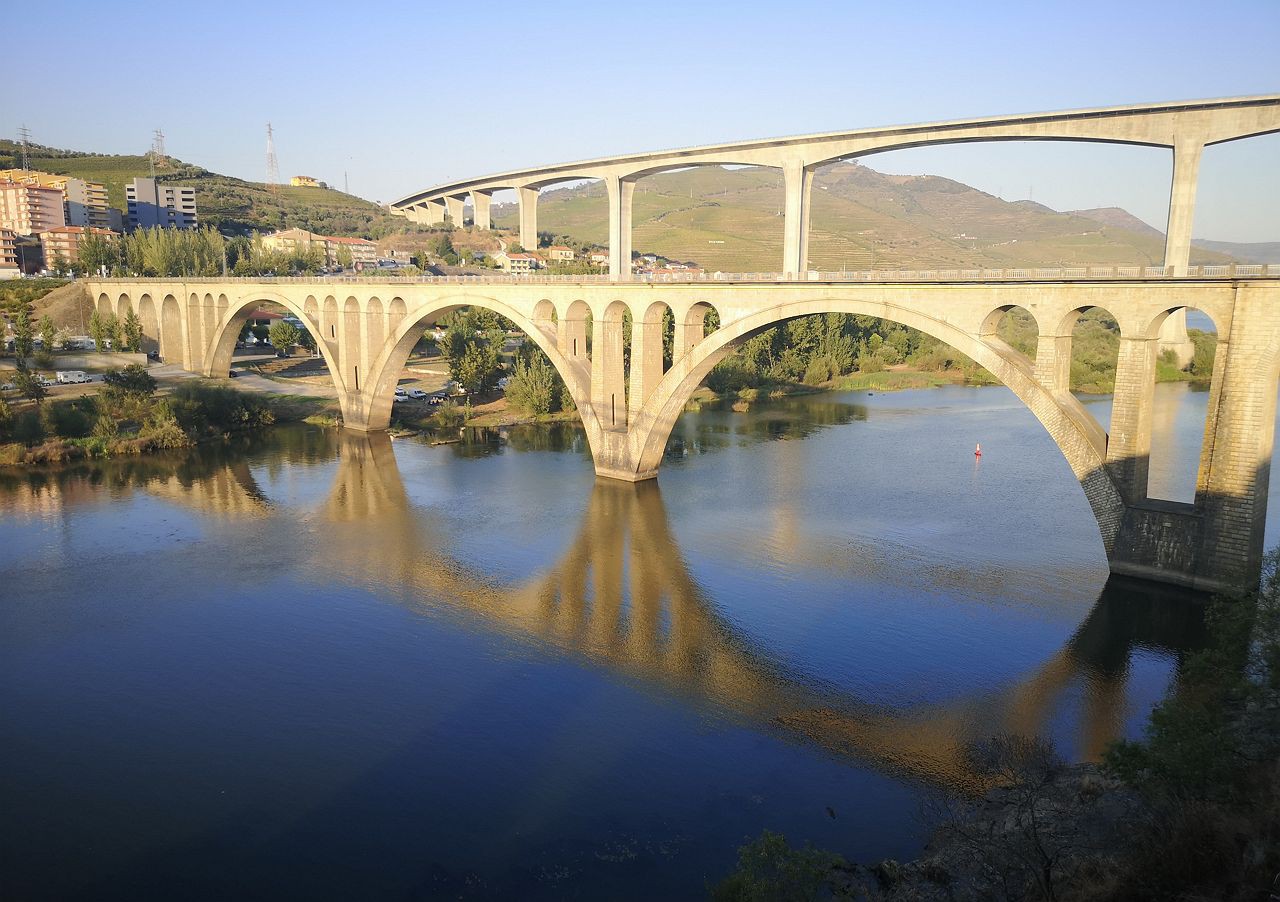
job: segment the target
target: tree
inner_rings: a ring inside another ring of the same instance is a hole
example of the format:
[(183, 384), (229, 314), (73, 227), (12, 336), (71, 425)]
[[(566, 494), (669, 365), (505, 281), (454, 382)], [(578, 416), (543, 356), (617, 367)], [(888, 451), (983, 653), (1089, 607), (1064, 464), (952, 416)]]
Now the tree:
[(18, 361), (20, 368), (32, 354), (34, 345), (32, 327), (29, 314), (25, 307), (19, 310), (15, 318), (14, 328), (15, 336), (15, 355)]
[(142, 350), (143, 331), (141, 320), (131, 308), (126, 314), (122, 326), (124, 338), (124, 345), (127, 350), (135, 352)]
[(39, 332), (43, 349), (47, 353), (51, 353), (54, 349), (57, 337), (57, 329), (51, 317), (47, 313), (39, 320)]
[(539, 349), (525, 359), (517, 360), (514, 374), (507, 386), (506, 397), (512, 405), (534, 415), (543, 415), (558, 410), (562, 391), (558, 375), (543, 352)]
[(353, 265), (353, 261), (351, 249), (348, 246), (340, 245), (337, 250), (336, 255), (336, 263), (345, 270), (351, 269)]
[(310, 332), (305, 328), (300, 331), (298, 342), (305, 350), (314, 355), (317, 351), (317, 344), (315, 339)]
[(115, 314), (108, 314), (105, 319), (105, 324), (108, 338), (111, 342), (113, 351), (120, 351), (125, 345), (125, 335), (122, 321)]
[(103, 377), (105, 391), (135, 398), (147, 398), (154, 394), (156, 387), (156, 381), (143, 365), (137, 364), (130, 364), (122, 369), (107, 372)]
[(268, 331), (269, 338), (273, 346), (279, 350), (287, 351), (300, 342), (301, 331), (290, 322), (281, 319), (273, 322)]
[(20, 363), (14, 378), (15, 386), (20, 394), (32, 401), (38, 406), (42, 403), (47, 393), (45, 386), (37, 374), (27, 368), (24, 363)]
[(476, 393), (485, 391), (495, 383), (498, 377), (498, 355), (496, 346), (490, 342), (476, 342), (468, 345), (460, 361), (454, 370), (454, 379), (469, 392)]
[(91, 315), (88, 322), (88, 326), (89, 334), (95, 344), (95, 349), (99, 352), (104, 352), (105, 346), (108, 335), (108, 331), (106, 319), (99, 311), (95, 310)]
[(53, 272), (60, 275), (65, 274), (69, 269), (69, 264), (67, 258), (60, 252), (56, 252), (53, 258), (49, 265), (49, 269)]

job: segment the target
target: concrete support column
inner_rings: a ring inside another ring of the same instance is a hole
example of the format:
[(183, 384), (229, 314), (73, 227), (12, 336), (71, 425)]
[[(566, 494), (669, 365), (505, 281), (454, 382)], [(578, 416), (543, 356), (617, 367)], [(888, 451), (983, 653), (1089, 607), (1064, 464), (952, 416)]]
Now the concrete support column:
[(1050, 391), (1057, 393), (1070, 391), (1070, 369), (1072, 345), (1072, 334), (1062, 335), (1050, 335), (1042, 334), (1038, 336), (1035, 364), (1035, 372), (1037, 380)]
[(805, 167), (801, 161), (790, 161), (783, 166), (785, 194), (784, 244), (783, 273), (801, 273), (808, 269), (807, 254), (813, 172)]
[(1203, 143), (1195, 140), (1178, 141), (1174, 148), (1174, 160), (1169, 212), (1167, 223), (1164, 265), (1174, 275), (1186, 275), (1189, 262), (1200, 161), (1203, 151)]
[(1168, 316), (1162, 325), (1159, 338), (1159, 349), (1161, 353), (1171, 349), (1174, 353), (1179, 367), (1184, 368), (1190, 364), (1194, 357), (1195, 349), (1187, 331), (1186, 318), (1186, 310), (1182, 309), (1174, 312)]
[(1147, 498), (1148, 475), (1154, 398), (1155, 368), (1158, 352), (1156, 339), (1122, 337), (1120, 341), (1112, 409), (1106, 454), (1106, 465), (1127, 503), (1141, 502)]
[(492, 192), (476, 191), (472, 190), (471, 195), (473, 206), (473, 221), (475, 228), (487, 230), (491, 229), (491, 216), (490, 212), (491, 206)]
[(537, 188), (520, 187), (516, 189), (519, 205), (519, 222), (520, 244), (528, 251), (536, 251), (538, 244), (537, 221), (537, 204), (539, 192)]
[(454, 197), (445, 197), (446, 212), (454, 227), (458, 228), (462, 228), (464, 224), (464, 197), (460, 196)]
[(683, 317), (676, 316), (673, 333), (673, 364), (700, 342), (704, 337), (706, 315), (711, 308), (705, 304), (694, 304)]
[(1236, 301), (1228, 336), (1219, 336), (1195, 504), (1204, 514), (1202, 574), (1217, 582), (1245, 587), (1256, 578), (1261, 564), (1277, 401), (1275, 350), (1280, 334), (1274, 309), (1266, 303), (1266, 291), (1253, 286), (1236, 286)]
[(616, 279), (627, 279), (631, 272), (632, 237), (632, 211), (635, 181), (622, 180), (615, 176), (607, 176), (605, 180), (609, 201), (609, 236), (610, 274)]
[(632, 326), (630, 365), (629, 410), (632, 418), (643, 406), (663, 376), (663, 318), (660, 306), (656, 305), (656, 312), (649, 313), (644, 320), (634, 320)]
[(424, 205), (425, 211), (423, 220), (424, 224), (431, 225), (436, 225), (444, 223), (445, 209), (445, 205), (443, 200), (428, 200)]
[(591, 375), (591, 391), (592, 405), (601, 426), (606, 430), (625, 430), (627, 425), (627, 400), (625, 392), (625, 369), (622, 315), (607, 315), (593, 320)]

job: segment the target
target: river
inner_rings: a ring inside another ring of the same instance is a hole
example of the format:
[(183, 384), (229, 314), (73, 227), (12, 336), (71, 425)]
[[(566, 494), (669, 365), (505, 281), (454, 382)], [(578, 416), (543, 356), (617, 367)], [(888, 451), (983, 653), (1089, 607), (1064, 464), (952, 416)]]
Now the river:
[[(104, 462), (0, 478), (0, 890), (4, 899), (698, 898), (733, 866), (737, 846), (767, 828), (862, 861), (914, 857), (928, 832), (916, 812), (929, 792), (971, 785), (964, 745), (1003, 731), (1046, 734), (1069, 760), (1093, 759), (1113, 737), (1135, 734), (1201, 636), (1198, 609), (1183, 593), (1109, 579), (1099, 537), (1084, 496), (1054, 444), (1007, 389), (953, 387), (885, 394), (833, 393), (756, 404), (747, 414), (706, 408), (678, 422), (657, 485), (596, 483), (581, 433), (570, 426), (507, 428), (439, 446), (298, 426), (180, 456)], [(1159, 385), (1152, 494), (1189, 500), (1207, 396), (1184, 385)], [(1105, 424), (1107, 399), (1085, 399)]]

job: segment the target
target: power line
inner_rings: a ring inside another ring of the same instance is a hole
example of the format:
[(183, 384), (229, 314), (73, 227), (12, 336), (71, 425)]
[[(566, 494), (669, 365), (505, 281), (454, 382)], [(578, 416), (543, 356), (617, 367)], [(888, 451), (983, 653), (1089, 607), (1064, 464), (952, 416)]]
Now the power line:
[(163, 132), (160, 128), (156, 128), (153, 133), (153, 141), (149, 155), (150, 159), (150, 174), (153, 179), (155, 176), (157, 167), (163, 168), (167, 165), (167, 160), (164, 142), (165, 137)]

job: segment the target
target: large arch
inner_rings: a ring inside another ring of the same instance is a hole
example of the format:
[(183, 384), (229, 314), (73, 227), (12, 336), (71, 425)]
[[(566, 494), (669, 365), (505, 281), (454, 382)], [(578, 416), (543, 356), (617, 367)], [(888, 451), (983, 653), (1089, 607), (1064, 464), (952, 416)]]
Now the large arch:
[(384, 429), (390, 424), (394, 388), (411, 351), (421, 337), (423, 325), (459, 308), (473, 306), (490, 310), (510, 320), (530, 338), (547, 356), (565, 383), (578, 409), (594, 456), (598, 452), (600, 425), (590, 404), (590, 375), (583, 363), (573, 361), (562, 353), (554, 339), (522, 313), (507, 304), (487, 296), (457, 295), (440, 298), (406, 316), (389, 331), (388, 339), (370, 366), (370, 377), (365, 389), (369, 394), (366, 409), (365, 427), (369, 432)]
[[(251, 309), (264, 302), (276, 303), (286, 308), (301, 320), (306, 328), (314, 335), (319, 335), (319, 326), (305, 308), (293, 299), (279, 292), (257, 291), (252, 294), (228, 302), (224, 294), (219, 296), (219, 321), (212, 337), (205, 346), (203, 374), (207, 376), (225, 377), (229, 371), (236, 341)], [(330, 375), (341, 398), (343, 394), (343, 386), (333, 347), (323, 340), (317, 342), (317, 346), (324, 358)]]
[(1106, 435), (1100, 435), (1091, 417), (1076, 405), (1064, 403), (1036, 379), (1033, 361), (1001, 343), (990, 344), (951, 324), (899, 306), (849, 297), (787, 303), (725, 323), (679, 358), (654, 390), (641, 421), (646, 427), (632, 446), (636, 477), (656, 476), (669, 434), (687, 401), (713, 367), (745, 341), (780, 322), (812, 314), (845, 313), (883, 318), (922, 331), (965, 354), (992, 373), (1030, 409), (1057, 444), (1084, 489), (1100, 529), (1104, 545), (1109, 555), (1125, 508), (1121, 493), (1105, 470)]

